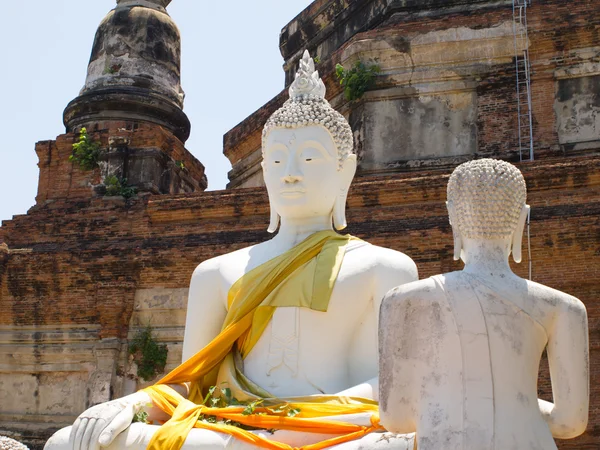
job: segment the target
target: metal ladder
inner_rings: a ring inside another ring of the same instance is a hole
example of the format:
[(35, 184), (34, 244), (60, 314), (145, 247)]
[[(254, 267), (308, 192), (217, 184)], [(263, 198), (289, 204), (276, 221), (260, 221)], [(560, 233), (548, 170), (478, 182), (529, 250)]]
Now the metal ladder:
[(531, 70), (529, 56), (527, 22), (527, 9), (531, 4), (531, 0), (513, 0), (513, 23), (515, 55), (516, 75), (516, 88), (518, 123), (518, 141), (520, 161), (534, 160), (534, 149), (532, 119), (532, 109), (530, 76)]

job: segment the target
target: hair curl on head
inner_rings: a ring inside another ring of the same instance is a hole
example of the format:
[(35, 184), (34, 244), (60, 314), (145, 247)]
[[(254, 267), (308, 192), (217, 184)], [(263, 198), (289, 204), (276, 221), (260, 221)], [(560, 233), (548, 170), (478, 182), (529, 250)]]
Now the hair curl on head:
[(289, 90), (290, 98), (268, 120), (263, 128), (262, 139), (263, 157), (268, 133), (275, 128), (295, 128), (312, 125), (321, 125), (329, 131), (338, 150), (338, 163), (340, 168), (349, 155), (353, 153), (354, 142), (352, 131), (344, 116), (332, 108), (325, 98), (325, 87), (314, 67), (314, 62), (307, 51), (305, 51), (296, 77)]
[(453, 204), (454, 212), (452, 219), (453, 225), (457, 227), (463, 237), (478, 239), (492, 239), (509, 237), (515, 231), (522, 209), (526, 202), (526, 185), (522, 173), (512, 164), (500, 160), (488, 159), (481, 159), (464, 163), (457, 167), (450, 177), (447, 188), (447, 200)]

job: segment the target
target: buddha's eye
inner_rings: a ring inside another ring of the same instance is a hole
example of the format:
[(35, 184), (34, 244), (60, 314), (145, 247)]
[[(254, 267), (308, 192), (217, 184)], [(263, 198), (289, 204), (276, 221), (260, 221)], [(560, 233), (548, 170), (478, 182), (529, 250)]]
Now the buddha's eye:
[(304, 149), (303, 149), (300, 156), (301, 160), (305, 162), (317, 162), (321, 159), (323, 159), (323, 155), (322, 154), (318, 149), (312, 147), (308, 147)]
[(288, 151), (280, 148), (275, 148), (277, 149), (270, 150), (267, 155), (268, 160), (270, 165), (271, 164), (276, 164), (278, 165), (284, 163), (287, 159), (287, 155), (286, 152)]

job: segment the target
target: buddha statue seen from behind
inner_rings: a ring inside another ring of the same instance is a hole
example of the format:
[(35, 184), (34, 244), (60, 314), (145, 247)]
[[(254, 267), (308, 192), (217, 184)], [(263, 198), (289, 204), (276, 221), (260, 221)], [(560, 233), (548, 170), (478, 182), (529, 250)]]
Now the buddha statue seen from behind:
[[(279, 230), (272, 240), (201, 262), (191, 278), (182, 360), (188, 361), (163, 379), (158, 386), (118, 400), (92, 407), (80, 416), (74, 427), (58, 432), (45, 447), (49, 450), (98, 448), (244, 448), (265, 443), (251, 441), (253, 435), (297, 447), (353, 433), (353, 438), (375, 439), (367, 433), (379, 429), (376, 420), (378, 399), (378, 305), (387, 291), (397, 285), (417, 280), (417, 270), (412, 260), (400, 252), (375, 246), (332, 230), (346, 228), (345, 202), (356, 169), (352, 132), (346, 120), (325, 99), (325, 87), (306, 51), (288, 101), (274, 113), (263, 130), (263, 171), (271, 208), (270, 233)], [(297, 417), (277, 417), (277, 426), (259, 426), (271, 419), (267, 410), (264, 415), (237, 416), (240, 421), (253, 419), (261, 422), (256, 428), (276, 428), (274, 435), (265, 430), (224, 432), (204, 424), (200, 429), (180, 431), (188, 425), (197, 425), (197, 417), (214, 413), (199, 406), (208, 386), (226, 386), (238, 401), (258, 401), (260, 404), (301, 404)], [(146, 410), (154, 420), (168, 420), (164, 426), (131, 424), (135, 411)], [(312, 432), (302, 432), (294, 420), (308, 420)], [(333, 419), (323, 425), (319, 421), (324, 415)]]
[[(517, 168), (503, 161), (484, 159), (465, 163), (456, 169), (449, 180), (447, 204), (455, 242), (454, 257), (465, 262), (464, 270), (437, 276), (398, 287), (386, 295), (381, 308), (380, 332), (381, 422), (388, 430), (400, 433), (416, 431), (419, 450), (490, 450), (494, 449), (535, 450), (557, 449), (553, 438), (567, 439), (583, 434), (587, 424), (589, 400), (589, 373), (587, 319), (585, 306), (578, 299), (540, 284), (520, 278), (511, 271), (508, 261), (511, 250), (516, 262), (520, 262), (522, 233), (528, 213), (525, 181)], [(554, 399), (552, 403), (537, 399), (537, 384), (540, 361), (543, 351), (547, 350)]]

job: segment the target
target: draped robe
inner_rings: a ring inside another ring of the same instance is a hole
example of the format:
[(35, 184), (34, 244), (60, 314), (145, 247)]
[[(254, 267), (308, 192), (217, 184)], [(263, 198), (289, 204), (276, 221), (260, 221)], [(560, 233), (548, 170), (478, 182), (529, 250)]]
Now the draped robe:
[[(332, 231), (322, 231), (312, 235), (290, 250), (243, 275), (228, 291), (228, 312), (220, 334), (201, 350), (162, 379), (154, 386), (145, 389), (157, 406), (171, 417), (153, 436), (147, 448), (152, 450), (181, 448), (191, 428), (201, 428), (229, 434), (236, 438), (265, 448), (288, 450), (290, 446), (224, 423), (209, 423), (200, 419), (203, 414), (238, 422), (251, 427), (329, 434), (333, 437), (322, 442), (303, 447), (307, 450), (316, 450), (359, 438), (378, 429), (378, 403), (369, 399), (322, 395), (287, 398), (276, 398), (244, 376), (235, 361), (248, 355), (256, 343), (278, 307), (302, 307), (325, 312), (348, 244), (357, 238), (339, 235)], [(244, 401), (263, 400), (253, 415), (243, 415), (244, 407), (211, 408), (203, 404), (206, 391), (215, 381), (218, 370), (227, 374), (226, 384), (236, 399)], [(371, 426), (362, 426), (323, 418), (357, 413), (371, 413)], [(185, 398), (167, 385), (189, 383), (189, 397)], [(299, 409), (300, 413), (295, 417), (288, 417), (280, 406)]]

